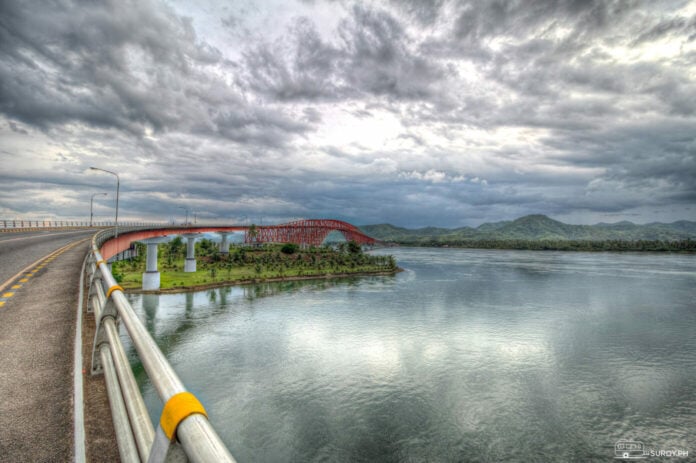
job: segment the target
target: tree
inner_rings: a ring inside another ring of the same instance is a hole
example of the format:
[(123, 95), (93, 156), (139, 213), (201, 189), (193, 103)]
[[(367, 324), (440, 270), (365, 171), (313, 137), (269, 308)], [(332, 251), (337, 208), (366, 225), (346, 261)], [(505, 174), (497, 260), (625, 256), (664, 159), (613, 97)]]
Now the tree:
[(184, 245), (183, 241), (181, 236), (177, 236), (168, 243), (168, 250), (171, 255), (176, 258), (183, 253)]
[(255, 224), (251, 224), (249, 227), (247, 232), (249, 237), (251, 241), (255, 243), (259, 232)]
[(287, 255), (289, 255), (293, 254), (298, 251), (299, 247), (297, 244), (293, 243), (287, 243), (282, 246), (281, 251), (283, 253)]
[(347, 243), (348, 252), (351, 254), (359, 254), (363, 251), (361, 247), (356, 241), (352, 240)]

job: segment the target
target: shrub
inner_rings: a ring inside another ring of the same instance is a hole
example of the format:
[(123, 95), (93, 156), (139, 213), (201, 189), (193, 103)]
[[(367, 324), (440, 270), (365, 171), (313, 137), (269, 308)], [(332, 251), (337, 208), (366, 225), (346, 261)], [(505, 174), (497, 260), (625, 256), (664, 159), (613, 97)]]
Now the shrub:
[(293, 254), (298, 251), (299, 247), (297, 244), (293, 243), (287, 243), (282, 246), (281, 251), (283, 253), (287, 255), (289, 255)]

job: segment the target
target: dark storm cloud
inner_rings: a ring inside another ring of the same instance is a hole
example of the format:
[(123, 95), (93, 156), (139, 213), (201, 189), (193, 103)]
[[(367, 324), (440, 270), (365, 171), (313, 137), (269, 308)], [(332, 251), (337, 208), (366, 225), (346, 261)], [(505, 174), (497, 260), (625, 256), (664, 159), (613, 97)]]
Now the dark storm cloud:
[(28, 133), (25, 129), (21, 128), (15, 121), (8, 121), (8, 125), (12, 131), (23, 134), (27, 135)]
[(428, 98), (433, 92), (432, 85), (444, 77), (445, 71), (441, 66), (424, 56), (419, 56), (409, 49), (409, 39), (402, 25), (392, 16), (384, 12), (368, 10), (354, 6), (351, 19), (342, 23), (339, 29), (339, 34), (343, 41), (348, 57), (344, 67), (348, 85), (376, 95), (383, 95), (407, 99), (419, 99)]
[[(246, 74), (242, 84), (253, 90), (282, 101), (302, 99), (329, 98), (338, 92), (337, 85), (330, 79), (337, 51), (327, 44), (323, 43), (312, 23), (304, 19), (297, 22), (290, 35), (292, 42), (290, 48), (282, 40), (272, 44), (260, 44), (253, 49), (246, 52), (244, 56)], [(293, 61), (288, 63), (285, 56), (289, 53), (293, 54)]]
[(391, 2), (393, 6), (405, 12), (414, 20), (425, 25), (432, 25), (438, 18), (446, 2), (443, 0), (392, 0)]
[(299, 19), (283, 38), (272, 44), (261, 44), (245, 54), (245, 66), (247, 73), (243, 81), (244, 85), (271, 98), (285, 101), (300, 100), (360, 98), (371, 95), (410, 100), (426, 98), (433, 93), (433, 85), (445, 77), (446, 72), (444, 68), (426, 57), (415, 54), (410, 48), (411, 41), (400, 22), (393, 16), (385, 11), (367, 9), (356, 5), (351, 9), (349, 17), (340, 22), (337, 32), (338, 39), (335, 44), (323, 41), (312, 22), (305, 18)]
[(212, 71), (217, 67), (226, 66), (220, 51), (198, 40), (190, 20), (179, 17), (164, 5), (150, 1), (124, 2), (111, 1), (98, 3), (62, 2), (35, 5), (31, 2), (3, 2), (0, 13), (0, 51), (3, 57), (0, 66), (0, 111), (13, 118), (44, 129), (63, 124), (75, 122), (92, 126), (122, 130), (138, 135), (147, 131), (189, 131), (244, 142), (278, 145), (292, 134), (303, 132), (306, 128), (277, 112), (249, 106), (240, 94)]
[(632, 43), (633, 45), (637, 45), (663, 38), (670, 35), (677, 34), (681, 35), (683, 34), (688, 35), (688, 40), (691, 41), (696, 39), (696, 16), (693, 16), (689, 19), (681, 17), (677, 18), (669, 18), (661, 21), (654, 25), (648, 30), (640, 34)]

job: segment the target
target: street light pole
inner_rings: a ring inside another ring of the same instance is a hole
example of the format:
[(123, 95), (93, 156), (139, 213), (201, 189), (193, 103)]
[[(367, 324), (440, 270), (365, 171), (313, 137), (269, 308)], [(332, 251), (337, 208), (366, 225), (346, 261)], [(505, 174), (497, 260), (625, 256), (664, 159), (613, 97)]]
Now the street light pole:
[(120, 179), (117, 173), (103, 169), (95, 167), (90, 167), (91, 170), (95, 170), (105, 172), (113, 175), (117, 178), (116, 201), (115, 224), (115, 237), (118, 238), (118, 215), (119, 195), (120, 183)]
[(103, 195), (105, 196), (108, 194), (104, 192), (102, 193), (96, 193), (92, 194), (90, 204), (90, 227), (94, 226), (93, 225), (93, 201), (95, 196)]
[(188, 208), (181, 206), (177, 207), (183, 209), (184, 209), (186, 213), (186, 216), (185, 225), (188, 225), (188, 215), (189, 211)]

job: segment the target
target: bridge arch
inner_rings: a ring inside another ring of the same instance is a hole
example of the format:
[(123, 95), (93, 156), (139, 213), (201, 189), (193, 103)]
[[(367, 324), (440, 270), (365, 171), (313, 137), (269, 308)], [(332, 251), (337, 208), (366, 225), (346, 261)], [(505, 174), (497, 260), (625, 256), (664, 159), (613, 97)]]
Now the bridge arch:
[(377, 240), (365, 234), (352, 224), (343, 221), (331, 219), (305, 219), (278, 225), (256, 227), (254, 237), (247, 228), (245, 232), (245, 243), (292, 243), (310, 246), (320, 246), (332, 231), (339, 231), (347, 241), (354, 241), (362, 245), (375, 245)]

